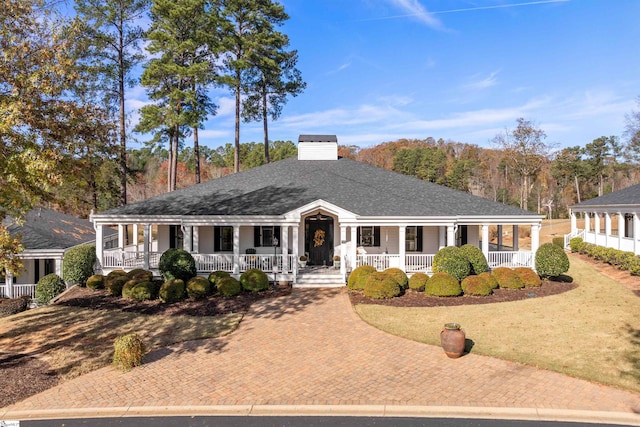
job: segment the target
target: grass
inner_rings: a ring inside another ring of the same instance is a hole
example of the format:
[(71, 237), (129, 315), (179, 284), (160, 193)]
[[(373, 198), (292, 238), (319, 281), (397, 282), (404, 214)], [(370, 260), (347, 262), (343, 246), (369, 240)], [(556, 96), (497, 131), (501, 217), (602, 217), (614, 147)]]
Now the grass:
[(439, 345), (439, 334), (445, 322), (459, 322), (474, 345), (470, 352), (501, 358), (563, 373), (588, 380), (640, 392), (640, 299), (626, 288), (598, 272), (586, 262), (571, 256), (571, 267), (569, 274), (579, 286), (570, 292), (538, 299), (534, 298), (515, 302), (482, 305), (424, 308), (401, 308), (373, 305), (357, 305), (356, 310), (363, 320), (376, 327), (392, 334), (428, 344)]
[(223, 336), (236, 329), (242, 317), (241, 313), (212, 317), (170, 316), (156, 316), (108, 310), (92, 310), (83, 308), (54, 305), (31, 310), (0, 319), (0, 347), (15, 353), (28, 353), (40, 356), (50, 364), (52, 369), (64, 379), (74, 378), (87, 372), (109, 365), (112, 359), (115, 337), (135, 332), (142, 337), (147, 349), (152, 350), (181, 342)]

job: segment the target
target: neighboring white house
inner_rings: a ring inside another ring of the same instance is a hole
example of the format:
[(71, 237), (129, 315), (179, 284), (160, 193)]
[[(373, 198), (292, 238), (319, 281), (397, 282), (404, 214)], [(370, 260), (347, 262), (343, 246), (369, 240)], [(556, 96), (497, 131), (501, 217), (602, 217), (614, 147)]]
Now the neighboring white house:
[[(90, 221), (80, 219), (45, 208), (37, 208), (27, 213), (23, 226), (15, 225), (10, 218), (3, 221), (12, 236), (20, 235), (24, 250), (19, 256), (23, 260), (24, 270), (15, 277), (9, 273), (5, 275), (0, 275), (0, 297), (15, 297), (28, 294), (34, 297), (35, 285), (44, 275), (55, 273), (61, 276), (62, 266), (65, 252), (71, 248), (83, 244), (92, 243), (96, 240), (93, 225)], [(114, 235), (116, 231), (106, 230), (106, 235)]]
[[(338, 157), (338, 143), (335, 135), (300, 135), (297, 158), (286, 159), (92, 215), (97, 241), (101, 242), (108, 227), (118, 226), (118, 244), (116, 249), (106, 249), (102, 244), (97, 244), (97, 255), (103, 271), (137, 268), (157, 269), (158, 258), (167, 248), (180, 247), (192, 252), (201, 273), (224, 270), (237, 275), (249, 268), (258, 267), (280, 279), (289, 280), (299, 285), (310, 284), (310, 268), (300, 269), (298, 261), (300, 256), (307, 255), (309, 266), (316, 266), (315, 271), (333, 272), (332, 281), (343, 284), (347, 273), (357, 266), (367, 264), (380, 269), (397, 266), (410, 274), (419, 271), (430, 272), (433, 256), (441, 247), (468, 243), (480, 246), (492, 265), (533, 266), (533, 254), (539, 245), (539, 232), (543, 216), (363, 163)], [(493, 225), (513, 227), (515, 247), (508, 251), (490, 251), (489, 227)], [(518, 225), (531, 226), (531, 251), (520, 251), (518, 247)], [(334, 256), (341, 261), (334, 265)]]
[[(571, 206), (570, 205), (571, 226), (571, 233), (565, 236), (565, 246), (567, 246), (571, 238), (580, 237), (585, 241), (596, 245), (634, 252), (636, 254), (640, 254), (640, 224), (639, 220), (640, 208), (640, 184), (623, 189)], [(584, 228), (578, 229), (577, 215), (581, 213), (584, 217)]]

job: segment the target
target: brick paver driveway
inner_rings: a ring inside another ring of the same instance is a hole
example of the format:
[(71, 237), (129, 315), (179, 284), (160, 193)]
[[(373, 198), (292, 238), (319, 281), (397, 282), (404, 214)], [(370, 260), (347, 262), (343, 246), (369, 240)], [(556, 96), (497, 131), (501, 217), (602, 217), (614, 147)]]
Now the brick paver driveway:
[(352, 310), (345, 289), (315, 290), (295, 290), (291, 296), (257, 302), (236, 331), (227, 337), (185, 343), (151, 353), (143, 366), (124, 374), (109, 367), (88, 374), (18, 403), (9, 409), (13, 411), (64, 408), (97, 408), (142, 406), (261, 405), (404, 405), (528, 408), (554, 408), (574, 410), (640, 412), (640, 395), (501, 360), (470, 354), (458, 359), (448, 359), (439, 347), (430, 346), (388, 335), (362, 322)]

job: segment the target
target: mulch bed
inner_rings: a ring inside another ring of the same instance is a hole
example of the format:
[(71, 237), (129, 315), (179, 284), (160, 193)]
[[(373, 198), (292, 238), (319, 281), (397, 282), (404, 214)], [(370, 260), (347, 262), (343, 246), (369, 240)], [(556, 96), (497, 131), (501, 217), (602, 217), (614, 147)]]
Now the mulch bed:
[(423, 292), (419, 292), (409, 289), (402, 295), (398, 297), (390, 299), (372, 299), (367, 297), (360, 291), (350, 290), (349, 295), (352, 304), (374, 304), (398, 307), (427, 307), (450, 306), (485, 304), (507, 302), (555, 295), (575, 289), (577, 285), (568, 281), (568, 277), (566, 280), (556, 281), (551, 281), (545, 280), (540, 287), (519, 289), (518, 290), (506, 289), (495, 289), (492, 295), (482, 297), (465, 295), (457, 297), (442, 297), (426, 296)]
[(47, 363), (35, 357), (23, 354), (9, 353), (0, 353), (0, 408), (10, 405), (28, 397), (58, 385), (59, 379), (55, 372), (51, 371)]
[(188, 299), (175, 303), (167, 304), (157, 300), (138, 302), (129, 299), (107, 295), (106, 290), (93, 290), (82, 287), (74, 287), (67, 291), (56, 303), (60, 305), (80, 307), (93, 309), (120, 310), (124, 312), (131, 312), (149, 315), (162, 315), (171, 316), (176, 315), (199, 316), (213, 316), (231, 313), (246, 313), (250, 306), (256, 301), (267, 298), (272, 298), (291, 294), (291, 286), (280, 286), (275, 290), (271, 288), (265, 291), (253, 293), (244, 293), (232, 298), (216, 297), (211, 297), (201, 300), (192, 300)]

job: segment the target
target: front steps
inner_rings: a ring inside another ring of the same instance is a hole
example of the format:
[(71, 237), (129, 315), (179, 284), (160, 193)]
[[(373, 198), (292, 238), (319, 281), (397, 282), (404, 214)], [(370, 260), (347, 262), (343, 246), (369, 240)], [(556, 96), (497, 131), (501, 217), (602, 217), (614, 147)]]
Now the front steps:
[(338, 272), (340, 271), (331, 267), (317, 267), (315, 268), (310, 268), (300, 269), (296, 281), (293, 285), (294, 288), (329, 288), (345, 286), (346, 283), (343, 276)]

